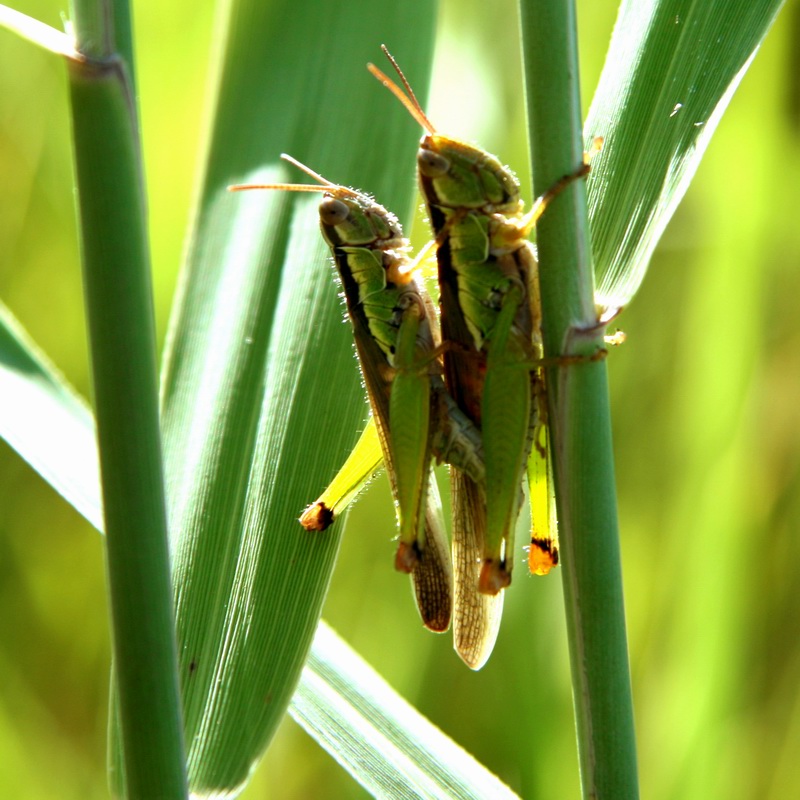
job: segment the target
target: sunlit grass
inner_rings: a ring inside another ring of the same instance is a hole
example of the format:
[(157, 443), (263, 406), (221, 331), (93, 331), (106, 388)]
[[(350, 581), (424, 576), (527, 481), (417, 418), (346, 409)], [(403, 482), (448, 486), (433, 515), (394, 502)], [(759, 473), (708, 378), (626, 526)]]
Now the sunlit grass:
[[(791, 745), (797, 729), (798, 651), (791, 635), (796, 617), (797, 493), (796, 361), (800, 339), (796, 319), (798, 240), (794, 218), (797, 159), (792, 132), (796, 123), (783, 103), (793, 79), (789, 63), (791, 17), (787, 14), (769, 37), (724, 121), (681, 211), (668, 230), (640, 294), (620, 321), (630, 340), (609, 359), (618, 468), (623, 554), (643, 797), (787, 797), (800, 785)], [(387, 492), (378, 485), (353, 514), (324, 615), (419, 708), (528, 797), (577, 796), (572, 717), (558, 578), (514, 581), (496, 654), (482, 674), (470, 675), (459, 664), (446, 637), (429, 636), (417, 625), (406, 582), (391, 571), (391, 544), (374, 525), (389, 514)], [(3, 444), (0, 504), (4, 544), (4, 608), (15, 609), (3, 622), (2, 752), (8, 755), (0, 787), (16, 794), (105, 797), (104, 736), (107, 664), (100, 542)], [(47, 352), (82, 390), (87, 392), (73, 221), (62, 70), (7, 36), (0, 48), (0, 170), (10, 191), (0, 201), (0, 257), (0, 292)], [(145, 6), (138, 10), (142, 95), (160, 330), (169, 307), (194, 175), (198, 111), (205, 74), (210, 23), (200, 7), (165, 28), (162, 16)], [(285, 723), (258, 781), (245, 796), (281, 796), (359, 796), (354, 784), (318, 748)], [(490, 63), (503, 109), (512, 104), (515, 81), (514, 49), (495, 46), (500, 14), (482, 23), (465, 12), (450, 15)], [(579, 9), (583, 68), (600, 63), (615, 10), (609, 6), (604, 28), (596, 4)], [(524, 172), (525, 142), (495, 143), (481, 132), (466, 132)], [(517, 729), (497, 707), (521, 709), (537, 725)], [(44, 749), (53, 767), (44, 774), (24, 756)], [(56, 10), (28, 7), (29, 12), (58, 25)], [(439, 75), (438, 86), (459, 81), (459, 74)], [(168, 29), (175, 49), (162, 46)], [(167, 96), (180, 83), (180, 98)]]

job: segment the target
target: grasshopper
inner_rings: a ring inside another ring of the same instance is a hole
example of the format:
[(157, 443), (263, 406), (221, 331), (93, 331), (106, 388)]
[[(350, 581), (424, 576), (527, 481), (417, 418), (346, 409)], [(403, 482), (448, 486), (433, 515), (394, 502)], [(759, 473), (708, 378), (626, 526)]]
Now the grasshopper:
[[(425, 131), (417, 155), (418, 177), (437, 244), (442, 336), (452, 346), (444, 352), (445, 385), (460, 408), (482, 431), (486, 472), (485, 499), (479, 486), (458, 470), (452, 470), (458, 614), (459, 579), (466, 594), (475, 586), (480, 594), (495, 596), (512, 581), (514, 527), (521, 502), (521, 484), (524, 473), (535, 471), (530, 460), (547, 461), (547, 446), (543, 362), (537, 264), (528, 236), (549, 202), (573, 181), (588, 173), (588, 163), (559, 181), (524, 214), (517, 178), (493, 156), (474, 146), (438, 134), (421, 107), (397, 63), (384, 47), (386, 54), (400, 78), (405, 92), (374, 65), (367, 65), (371, 73), (396, 96)], [(534, 572), (544, 574), (557, 562), (557, 548), (544, 520), (542, 531), (533, 533), (529, 560)], [(468, 601), (474, 607), (479, 601), (474, 597)], [(532, 486), (541, 482), (529, 476)], [(475, 551), (481, 564), (476, 568)]]
[[(428, 497), (432, 457), (453, 458), (480, 481), (483, 467), (479, 433), (459, 413), (445, 393), (441, 377), (437, 376), (436, 314), (426, 293), (413, 280), (414, 265), (408, 255), (409, 246), (396, 217), (362, 192), (332, 183), (287, 155), (282, 157), (317, 181), (318, 185), (282, 184), (231, 186), (232, 191), (257, 188), (324, 193), (319, 209), (321, 231), (332, 253), (341, 280), (361, 369), (370, 402), (374, 427), (365, 429), (366, 444), (377, 435), (396, 504), (400, 534), (395, 563), (397, 570), (412, 574), (420, 613), (425, 625), (436, 632), (448, 629), (451, 615), (452, 573), (443, 527), (434, 510), (436, 503)], [(300, 520), (307, 529), (322, 530), (333, 520), (332, 509), (322, 500), (308, 508)], [(373, 455), (363, 469), (373, 472), (378, 463)], [(351, 498), (357, 489), (339, 491)]]

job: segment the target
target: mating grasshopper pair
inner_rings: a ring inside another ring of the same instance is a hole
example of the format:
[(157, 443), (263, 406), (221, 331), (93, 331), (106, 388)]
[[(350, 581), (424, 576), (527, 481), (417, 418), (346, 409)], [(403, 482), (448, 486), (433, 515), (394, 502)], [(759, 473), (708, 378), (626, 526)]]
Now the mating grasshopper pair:
[[(432, 459), (451, 464), (455, 577), (454, 646), (469, 667), (479, 669), (491, 653), (499, 626), (503, 589), (510, 584), (515, 523), (522, 503), (522, 480), (527, 469), (535, 524), (529, 555), (531, 571), (545, 575), (558, 559), (548, 477), (548, 450), (536, 259), (528, 236), (550, 199), (589, 170), (585, 165), (557, 183), (524, 215), (517, 180), (496, 158), (475, 147), (437, 134), (392, 56), (383, 48), (405, 87), (405, 93), (372, 64), (367, 67), (398, 98), (426, 131), (418, 152), (418, 175), (433, 230), (440, 291), (441, 341), (433, 303), (413, 278), (415, 263), (396, 217), (363, 193), (330, 182), (287, 156), (283, 156), (317, 181), (318, 185), (277, 184), (233, 187), (325, 192), (319, 211), (322, 234), (332, 251), (341, 279), (375, 427), (366, 430), (353, 455), (325, 494), (300, 519), (306, 529), (323, 530), (379, 465), (378, 457), (362, 456), (378, 441), (396, 502), (400, 535), (395, 567), (412, 575), (422, 620), (431, 630), (447, 630), (451, 617), (452, 577), (446, 539), (430, 496)], [(351, 478), (354, 460), (362, 459), (359, 478)]]

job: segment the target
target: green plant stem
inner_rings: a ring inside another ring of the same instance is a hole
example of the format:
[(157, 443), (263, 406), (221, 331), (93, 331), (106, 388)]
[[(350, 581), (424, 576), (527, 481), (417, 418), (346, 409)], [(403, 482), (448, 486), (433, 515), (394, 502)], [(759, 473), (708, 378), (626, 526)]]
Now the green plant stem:
[(107, 58), (113, 53), (117, 53), (114, 32), (114, 3), (110, 0), (72, 0), (70, 19), (74, 36), (79, 52), (87, 58), (99, 60)]
[[(554, 443), (554, 466), (563, 568), (563, 577), (583, 797), (622, 800), (638, 797), (636, 753), (625, 626), (606, 367), (602, 359), (562, 365), (548, 372), (550, 426)], [(577, 168), (582, 158), (575, 15), (571, 0), (521, 0), (523, 47), (536, 194)], [(568, 354), (590, 355), (601, 349), (603, 329), (596, 323), (584, 184), (580, 181), (556, 200), (537, 228), (545, 355)]]
[[(140, 153), (134, 101), (125, 65), (113, 51), (113, 35), (94, 24), (84, 24), (79, 8), (74, 9), (78, 49), (93, 58), (85, 63), (69, 62), (84, 282), (103, 493), (107, 563), (113, 633), (115, 680), (116, 684), (127, 798), (178, 798), (186, 796), (181, 716), (177, 678), (172, 596), (158, 415), (155, 340)], [(95, 37), (84, 51), (80, 34)], [(103, 16), (94, 5), (90, 18), (96, 23)]]

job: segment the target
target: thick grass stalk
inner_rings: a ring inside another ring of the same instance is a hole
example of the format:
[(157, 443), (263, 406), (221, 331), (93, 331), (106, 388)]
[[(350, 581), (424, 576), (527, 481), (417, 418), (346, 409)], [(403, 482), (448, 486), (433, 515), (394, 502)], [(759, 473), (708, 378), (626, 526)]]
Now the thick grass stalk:
[[(636, 755), (623, 600), (606, 367), (602, 359), (558, 366), (548, 373), (550, 423), (554, 444), (555, 477), (563, 564), (563, 576), (583, 797), (619, 800), (638, 797)], [(536, 194), (541, 194), (560, 177), (573, 171), (581, 163), (582, 149), (575, 12), (572, 0), (521, 0), (521, 10), (526, 86)], [(584, 187), (580, 182), (559, 197), (543, 217), (537, 229), (545, 354), (592, 354), (602, 347), (602, 329), (597, 326)]]
[(115, 682), (128, 798), (177, 798), (186, 796), (181, 720), (177, 676), (172, 598), (158, 414), (154, 325), (137, 116), (129, 77), (131, 65), (116, 54), (109, 20), (114, 13), (101, 3), (81, 3), (73, 10), (78, 49), (88, 60), (69, 62), (69, 71), (85, 293), (105, 518), (107, 566), (113, 629)]

